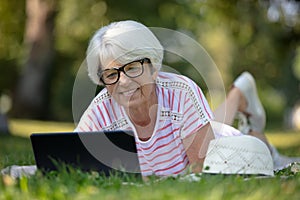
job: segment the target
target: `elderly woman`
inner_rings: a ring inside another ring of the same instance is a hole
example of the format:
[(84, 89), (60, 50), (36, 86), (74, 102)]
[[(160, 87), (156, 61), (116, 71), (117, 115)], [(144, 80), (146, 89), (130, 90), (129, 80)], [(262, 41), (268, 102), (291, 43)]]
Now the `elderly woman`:
[[(225, 119), (225, 123), (231, 125), (238, 112), (249, 118), (250, 123), (245, 133), (256, 136), (266, 143), (270, 149), (275, 150), (268, 143), (263, 133), (265, 122), (265, 113), (257, 96), (254, 79), (249, 73), (245, 72), (235, 81), (232, 88), (229, 92), (226, 100), (214, 114), (211, 110), (200, 88), (190, 79), (184, 76), (171, 73), (160, 72), (163, 58), (163, 48), (158, 40), (148, 28), (136, 21), (121, 21), (106, 26), (97, 31), (91, 40), (87, 52), (88, 73), (91, 80), (98, 85), (105, 85), (105, 87), (94, 99), (83, 115), (75, 131), (125, 130), (130, 130), (134, 132), (141, 172), (143, 176), (155, 175), (162, 176), (181, 174), (191, 169), (194, 172), (201, 172), (209, 142), (216, 137), (242, 135), (240, 131), (224, 124), (223, 133), (213, 130), (213, 121), (220, 121)], [(225, 115), (225, 106), (229, 112)]]

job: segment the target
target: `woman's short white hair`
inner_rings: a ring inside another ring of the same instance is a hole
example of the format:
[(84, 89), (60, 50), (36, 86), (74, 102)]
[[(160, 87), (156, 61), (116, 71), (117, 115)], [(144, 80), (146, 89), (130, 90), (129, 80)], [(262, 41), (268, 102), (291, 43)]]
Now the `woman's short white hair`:
[(91, 80), (96, 84), (101, 85), (101, 83), (98, 74), (99, 70), (104, 66), (109, 64), (113, 61), (121, 64), (125, 64), (132, 61), (139, 59), (145, 58), (149, 58), (151, 62), (153, 67), (158, 71), (162, 67), (163, 52), (163, 48), (159, 41), (153, 33), (147, 27), (140, 23), (133, 21), (130, 20), (126, 21), (115, 22), (101, 28), (96, 32), (90, 41), (87, 51), (87, 56), (88, 74)]

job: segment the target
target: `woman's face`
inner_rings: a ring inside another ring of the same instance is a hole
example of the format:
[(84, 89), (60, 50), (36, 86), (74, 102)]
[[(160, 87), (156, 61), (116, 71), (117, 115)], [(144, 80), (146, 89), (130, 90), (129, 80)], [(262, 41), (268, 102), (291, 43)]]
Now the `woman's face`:
[[(121, 105), (125, 107), (130, 108), (138, 107), (146, 103), (152, 99), (150, 98), (157, 98), (155, 94), (155, 81), (157, 74), (156, 72), (152, 73), (152, 67), (150, 63), (146, 62), (143, 65), (144, 72), (140, 76), (133, 78), (131, 78), (124, 74), (124, 72), (120, 72), (120, 76), (118, 81), (114, 84), (110, 85), (105, 85), (110, 95)], [(115, 68), (119, 68), (124, 65), (114, 61), (101, 69), (103, 70)]]

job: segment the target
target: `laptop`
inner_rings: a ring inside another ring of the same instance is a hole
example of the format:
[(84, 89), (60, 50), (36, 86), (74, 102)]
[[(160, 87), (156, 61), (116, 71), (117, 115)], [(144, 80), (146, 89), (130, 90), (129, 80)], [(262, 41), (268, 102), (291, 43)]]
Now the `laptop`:
[(134, 136), (132, 131), (103, 131), (99, 132), (75, 132), (53, 133), (35, 133), (31, 134), (30, 139), (31, 141), (37, 168), (45, 172), (56, 170), (58, 170), (63, 166), (67, 165), (73, 168), (78, 168), (83, 171), (96, 171), (107, 176), (117, 173), (120, 174), (139, 174), (140, 170)]

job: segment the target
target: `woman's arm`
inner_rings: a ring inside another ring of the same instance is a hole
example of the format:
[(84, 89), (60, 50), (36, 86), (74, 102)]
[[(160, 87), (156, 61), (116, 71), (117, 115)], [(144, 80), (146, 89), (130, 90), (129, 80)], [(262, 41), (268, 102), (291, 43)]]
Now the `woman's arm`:
[(190, 135), (183, 139), (183, 143), (186, 150), (186, 153), (188, 157), (190, 163), (191, 169), (193, 173), (198, 173), (202, 172), (202, 169), (204, 161), (207, 151), (209, 143), (213, 138), (214, 140), (214, 134), (211, 126), (209, 122), (206, 125), (201, 128), (196, 132)]

